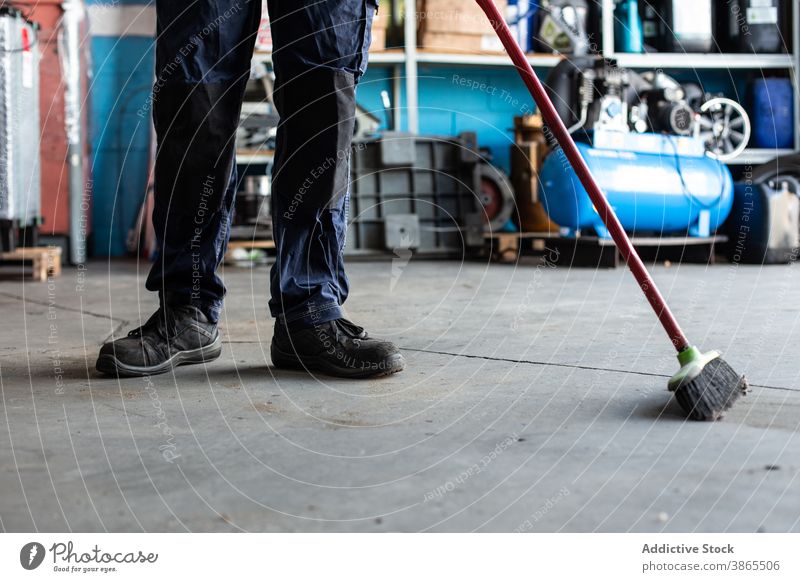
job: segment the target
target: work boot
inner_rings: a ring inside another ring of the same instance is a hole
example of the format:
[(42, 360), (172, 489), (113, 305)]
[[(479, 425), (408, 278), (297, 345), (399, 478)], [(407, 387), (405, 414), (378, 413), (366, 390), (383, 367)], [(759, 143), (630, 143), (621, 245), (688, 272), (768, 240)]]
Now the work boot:
[(276, 322), (271, 347), (271, 354), (273, 365), (279, 368), (294, 369), (302, 369), (338, 377), (358, 379), (386, 376), (404, 370), (405, 360), (397, 347), (389, 342), (371, 338), (364, 329), (343, 318), (307, 328), (289, 331), (284, 324)]
[(97, 370), (106, 374), (122, 376), (141, 376), (162, 374), (179, 365), (196, 364), (213, 361), (220, 356), (222, 347), (216, 324), (211, 322), (200, 309), (190, 305), (161, 306), (144, 325), (131, 331), (126, 337), (109, 342), (102, 346), (96, 365)]

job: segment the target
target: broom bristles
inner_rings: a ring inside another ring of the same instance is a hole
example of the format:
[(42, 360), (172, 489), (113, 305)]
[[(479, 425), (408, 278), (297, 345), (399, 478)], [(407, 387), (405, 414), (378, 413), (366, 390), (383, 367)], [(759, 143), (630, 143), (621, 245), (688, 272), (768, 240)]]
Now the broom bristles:
[(699, 375), (675, 390), (675, 395), (681, 407), (692, 420), (705, 421), (711, 421), (720, 419), (739, 397), (745, 394), (748, 388), (747, 378), (737, 373), (722, 357), (717, 357), (707, 363)]

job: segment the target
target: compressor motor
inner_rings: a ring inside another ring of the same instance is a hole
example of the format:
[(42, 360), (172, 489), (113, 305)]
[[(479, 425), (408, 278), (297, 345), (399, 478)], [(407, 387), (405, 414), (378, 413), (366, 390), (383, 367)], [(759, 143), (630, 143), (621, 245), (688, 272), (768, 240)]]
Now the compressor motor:
[(560, 116), (572, 133), (597, 129), (611, 129), (624, 132), (645, 133), (659, 133), (690, 137), (701, 140), (709, 155), (723, 161), (729, 161), (739, 156), (747, 146), (751, 135), (751, 122), (746, 112), (740, 104), (721, 95), (705, 93), (697, 83), (680, 83), (659, 70), (641, 73), (617, 67), (615, 62), (592, 56), (584, 56), (561, 62), (548, 76), (546, 86)]

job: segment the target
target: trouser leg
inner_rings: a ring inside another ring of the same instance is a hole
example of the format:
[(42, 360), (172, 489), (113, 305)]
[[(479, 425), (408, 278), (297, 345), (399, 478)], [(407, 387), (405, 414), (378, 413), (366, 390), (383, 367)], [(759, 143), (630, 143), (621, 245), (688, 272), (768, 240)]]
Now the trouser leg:
[(223, 257), (228, 239), (236, 184), (235, 161), (235, 135), (261, 11), (259, 0), (157, 0), (156, 80), (153, 95), (153, 116), (157, 139), (155, 174), (155, 204), (153, 219), (158, 245), (158, 253), (147, 280), (146, 289), (159, 293), (162, 302), (192, 303), (203, 309), (214, 322), (218, 318), (226, 288), (216, 271)]
[(341, 307), (348, 295), (349, 285), (344, 269), (343, 254), (347, 224), (350, 150), (354, 125), (356, 84), (366, 68), (371, 26), (376, 7), (375, 0), (268, 0), (274, 47), (273, 62), (276, 76), (274, 100), (280, 116), (277, 138), (272, 190), (273, 227), (278, 257), (271, 271), (271, 314), (292, 327), (305, 327), (339, 318), (342, 314)]

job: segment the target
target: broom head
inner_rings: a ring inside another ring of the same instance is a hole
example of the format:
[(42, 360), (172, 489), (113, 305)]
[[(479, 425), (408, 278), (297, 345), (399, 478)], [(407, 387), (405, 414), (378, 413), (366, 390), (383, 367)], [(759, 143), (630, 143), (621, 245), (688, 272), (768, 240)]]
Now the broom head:
[(747, 379), (738, 373), (715, 351), (703, 353), (694, 346), (681, 351), (678, 358), (682, 366), (679, 372), (669, 380), (669, 389), (674, 392), (679, 404), (690, 419), (701, 421), (712, 421), (720, 419), (741, 395), (745, 395), (748, 387)]

